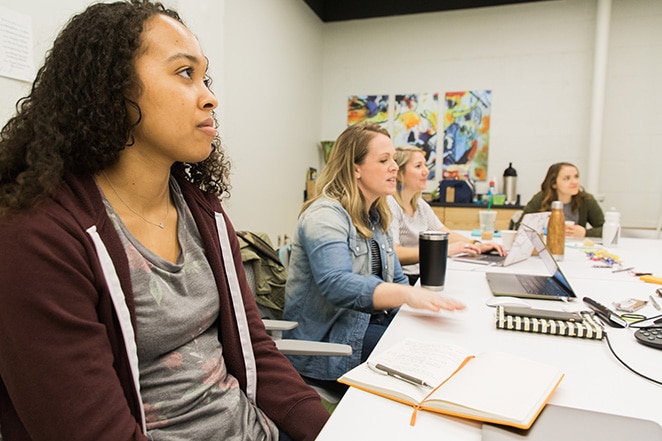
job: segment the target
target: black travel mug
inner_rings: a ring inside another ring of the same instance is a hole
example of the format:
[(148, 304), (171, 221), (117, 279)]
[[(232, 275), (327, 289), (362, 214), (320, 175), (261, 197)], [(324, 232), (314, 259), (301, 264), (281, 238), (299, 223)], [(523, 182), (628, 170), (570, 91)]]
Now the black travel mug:
[(440, 291), (444, 289), (447, 259), (449, 233), (438, 231), (424, 231), (419, 234), (419, 260), (420, 278), (421, 286), (431, 290)]

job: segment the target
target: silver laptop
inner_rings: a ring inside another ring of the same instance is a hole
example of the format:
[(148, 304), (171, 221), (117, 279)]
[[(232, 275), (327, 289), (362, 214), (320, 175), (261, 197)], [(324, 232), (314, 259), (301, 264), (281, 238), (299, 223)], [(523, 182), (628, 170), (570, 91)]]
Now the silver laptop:
[(506, 256), (502, 256), (489, 254), (462, 254), (450, 257), (456, 261), (503, 267), (511, 265), (525, 260), (530, 257), (534, 248), (533, 244), (524, 230), (523, 225), (526, 225), (536, 231), (543, 231), (548, 221), (550, 215), (549, 211), (539, 213), (529, 213), (524, 215), (512, 246), (510, 250)]
[(576, 295), (569, 282), (562, 272), (558, 264), (545, 245), (539, 232), (525, 225), (521, 226), (549, 272), (548, 276), (506, 273), (487, 272), (486, 277), (489, 286), (494, 296), (506, 296), (555, 300), (566, 300), (575, 299)]
[(518, 440), (539, 441), (599, 440), (604, 441), (620, 441), (634, 439), (638, 441), (645, 441), (662, 440), (662, 428), (658, 423), (648, 420), (560, 406), (550, 404), (545, 407), (530, 429), (524, 430), (489, 424), (483, 424), (482, 431), (482, 441), (514, 441)]

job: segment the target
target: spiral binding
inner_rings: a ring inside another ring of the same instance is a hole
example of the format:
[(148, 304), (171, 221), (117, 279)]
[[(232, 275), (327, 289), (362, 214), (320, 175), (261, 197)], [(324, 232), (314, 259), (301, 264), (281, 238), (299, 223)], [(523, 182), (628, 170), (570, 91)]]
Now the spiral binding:
[(602, 326), (596, 321), (591, 313), (587, 311), (583, 311), (579, 313), (583, 320), (580, 322), (572, 321), (534, 318), (505, 314), (503, 305), (496, 306), (496, 328), (501, 329), (546, 334), (589, 339), (601, 340), (604, 336), (604, 331)]

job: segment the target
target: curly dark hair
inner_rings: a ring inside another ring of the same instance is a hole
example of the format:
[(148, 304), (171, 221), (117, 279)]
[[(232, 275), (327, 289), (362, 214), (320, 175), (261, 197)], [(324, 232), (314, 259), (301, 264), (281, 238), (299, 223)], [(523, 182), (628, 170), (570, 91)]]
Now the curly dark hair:
[[(9, 120), (0, 133), (0, 215), (32, 206), (42, 197), (52, 194), (60, 184), (65, 173), (95, 173), (115, 163), (121, 151), (133, 143), (133, 131), (140, 121), (140, 117), (130, 121), (126, 106), (131, 106), (141, 115), (139, 104), (128, 99), (126, 92), (136, 85), (137, 78), (134, 65), (135, 56), (141, 45), (141, 38), (145, 21), (157, 14), (163, 14), (183, 23), (178, 13), (158, 3), (145, 0), (133, 0), (91, 5), (83, 12), (73, 17), (59, 34), (37, 74), (29, 95), (19, 100), (16, 106), (16, 115)], [(187, 179), (203, 190), (221, 196), (229, 196), (229, 180), (230, 164), (222, 148), (218, 134), (212, 142), (210, 156), (200, 163), (175, 163), (172, 169), (182, 171)]]

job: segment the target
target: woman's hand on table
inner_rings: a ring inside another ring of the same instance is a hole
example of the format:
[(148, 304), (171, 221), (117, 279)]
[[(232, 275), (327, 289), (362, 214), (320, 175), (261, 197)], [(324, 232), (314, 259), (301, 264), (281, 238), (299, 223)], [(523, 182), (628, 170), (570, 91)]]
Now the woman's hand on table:
[(565, 235), (569, 237), (582, 238), (586, 236), (586, 229), (583, 227), (579, 225), (574, 224), (570, 225), (571, 224), (566, 224), (565, 227)]
[(489, 252), (493, 250), (503, 257), (506, 253), (502, 245), (491, 242), (482, 243), (482, 242), (471, 243), (465, 242), (450, 243), (448, 255), (453, 256), (459, 254), (466, 254), (475, 255)]
[(478, 243), (474, 244), (479, 248), (481, 254), (489, 252), (493, 250), (497, 252), (500, 256), (504, 256), (506, 254), (505, 250), (501, 244), (499, 244), (491, 242), (487, 242), (483, 243)]
[(477, 246), (481, 244), (475, 244), (464, 242), (454, 242), (449, 244), (448, 255), (453, 256), (460, 254), (480, 254), (481, 252), (479, 246)]
[(415, 285), (411, 290), (407, 298), (405, 303), (409, 306), (416, 309), (424, 309), (436, 312), (441, 310), (454, 311), (464, 310), (467, 307), (462, 303), (458, 301), (442, 295), (438, 293)]

